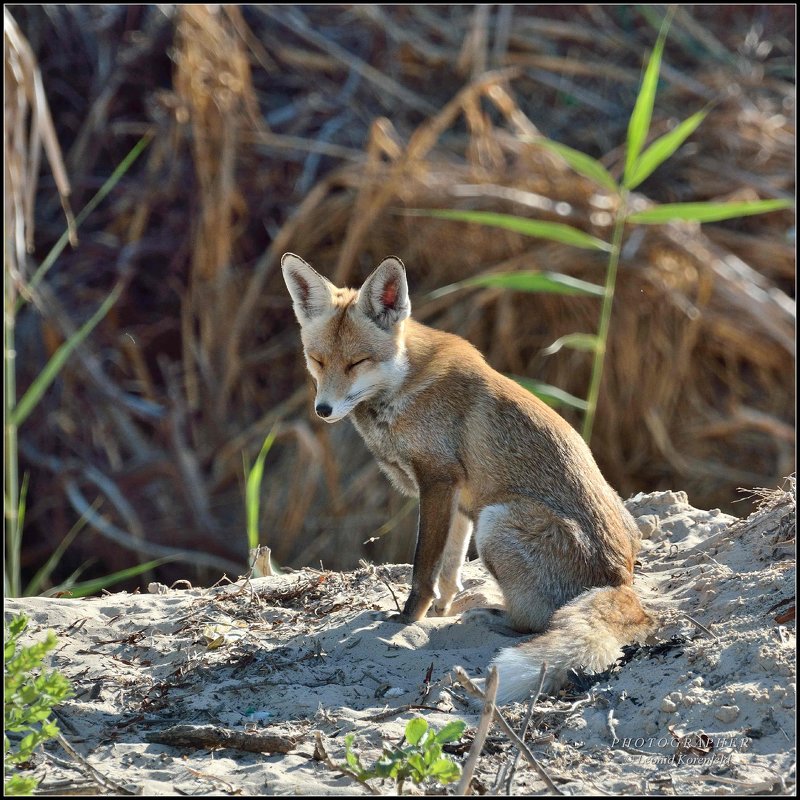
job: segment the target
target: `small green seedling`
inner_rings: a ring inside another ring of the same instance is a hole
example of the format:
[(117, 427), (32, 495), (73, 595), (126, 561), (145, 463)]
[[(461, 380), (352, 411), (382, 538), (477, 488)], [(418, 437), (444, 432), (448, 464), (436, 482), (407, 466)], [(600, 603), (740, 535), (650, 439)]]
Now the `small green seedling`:
[[(55, 636), (50, 630), (44, 640), (28, 647), (20, 646), (18, 641), (29, 621), (23, 614), (13, 618), (4, 628), (4, 763), (6, 778), (4, 785), (4, 795), (18, 795), (31, 794), (38, 784), (36, 779), (11, 772), (11, 768), (29, 762), (33, 752), (40, 744), (58, 735), (59, 731), (56, 724), (50, 717), (53, 707), (71, 695), (72, 689), (67, 679), (57, 671), (42, 670), (44, 656), (58, 644)], [(8, 737), (9, 732), (25, 734), (14, 750)]]
[(409, 721), (405, 729), (404, 740), (406, 745), (383, 750), (383, 754), (373, 766), (367, 769), (353, 750), (354, 734), (345, 736), (347, 772), (362, 781), (374, 778), (394, 778), (398, 794), (402, 794), (403, 783), (408, 780), (418, 785), (425, 782), (432, 782), (444, 785), (457, 781), (461, 773), (461, 766), (443, 753), (443, 744), (460, 740), (467, 724), (462, 721), (453, 721), (436, 733), (423, 718), (418, 717)]

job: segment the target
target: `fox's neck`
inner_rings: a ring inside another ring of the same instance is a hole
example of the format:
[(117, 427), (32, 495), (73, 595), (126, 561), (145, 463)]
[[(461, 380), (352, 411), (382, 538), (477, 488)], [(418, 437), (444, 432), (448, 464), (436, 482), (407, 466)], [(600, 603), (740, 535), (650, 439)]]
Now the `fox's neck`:
[(423, 325), (412, 319), (402, 322), (403, 327), (398, 334), (398, 347), (395, 359), (397, 380), (387, 391), (387, 396), (396, 397), (415, 392), (430, 383), (432, 373), (436, 371), (436, 364), (438, 355), (436, 337), (440, 332)]
[(399, 411), (421, 391), (435, 381), (446, 368), (446, 342), (442, 339), (450, 335), (408, 319), (402, 323), (403, 327), (398, 333), (397, 350), (395, 357), (391, 362), (387, 362), (385, 375), (386, 379), (385, 388), (366, 402), (366, 406), (384, 414), (389, 410)]
[(431, 354), (419, 329), (429, 330), (410, 319), (401, 322), (402, 327), (397, 334), (397, 347), (394, 357), (383, 364), (382, 389), (368, 400), (356, 407), (387, 422), (404, 408), (410, 399), (429, 384), (430, 380), (426, 378), (426, 364), (430, 359)]

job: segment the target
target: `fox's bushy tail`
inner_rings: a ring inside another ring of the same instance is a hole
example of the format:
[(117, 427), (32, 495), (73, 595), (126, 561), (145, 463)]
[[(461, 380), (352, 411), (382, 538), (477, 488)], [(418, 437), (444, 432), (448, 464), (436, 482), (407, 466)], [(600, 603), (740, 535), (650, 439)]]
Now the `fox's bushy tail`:
[(570, 669), (581, 669), (587, 672), (598, 672), (607, 668), (622, 655), (620, 647), (646, 638), (656, 627), (656, 621), (647, 614), (630, 586), (594, 588), (585, 592), (556, 611), (546, 632), (518, 646), (505, 649), (491, 662), (499, 671), (498, 704), (525, 700), (538, 686), (542, 661), (548, 663), (543, 692), (552, 693), (565, 684)]

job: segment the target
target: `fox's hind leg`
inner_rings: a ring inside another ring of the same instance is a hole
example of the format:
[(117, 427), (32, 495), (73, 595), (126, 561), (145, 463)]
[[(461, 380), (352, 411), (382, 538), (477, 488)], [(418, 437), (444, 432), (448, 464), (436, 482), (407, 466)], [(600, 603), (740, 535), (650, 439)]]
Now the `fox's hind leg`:
[(442, 555), (438, 580), (438, 596), (434, 603), (433, 614), (437, 616), (449, 616), (451, 605), (454, 597), (463, 587), (461, 583), (460, 574), (465, 559), (471, 536), (473, 527), (472, 523), (466, 515), (457, 510), (457, 496), (456, 499), (450, 528), (444, 551)]
[(576, 532), (568, 521), (561, 519), (546, 507), (527, 498), (483, 507), (478, 517), (475, 534), (479, 556), (501, 587), (506, 605), (507, 624), (518, 631), (535, 632), (544, 630), (556, 610), (586, 588), (586, 578), (575, 543)]

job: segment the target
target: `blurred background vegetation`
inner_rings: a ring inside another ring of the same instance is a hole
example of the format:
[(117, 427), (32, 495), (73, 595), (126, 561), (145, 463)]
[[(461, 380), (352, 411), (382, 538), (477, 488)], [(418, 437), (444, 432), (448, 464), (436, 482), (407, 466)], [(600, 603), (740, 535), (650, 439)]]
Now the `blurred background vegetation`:
[[(565, 333), (597, 331), (598, 300), (477, 288), (430, 299), (433, 289), (486, 272), (541, 268), (602, 284), (604, 255), (472, 224), (403, 214), (409, 208), (479, 209), (563, 222), (609, 239), (608, 196), (529, 139), (545, 135), (599, 158), (616, 178), (624, 166), (623, 141), (645, 60), (665, 13), (665, 6), (329, 5), (324, 6), (6, 5), (5, 248), (6, 317), (15, 310), (16, 398), (22, 397), (60, 346), (117, 290), (117, 301), (64, 366), (18, 431), (19, 477), (28, 475), (20, 570), (29, 580), (78, 522), (84, 527), (60, 556), (45, 584), (53, 586), (83, 567), (85, 576), (108, 574), (177, 549), (178, 560), (152, 570), (158, 580), (233, 578), (246, 569), (245, 472), (273, 428), (276, 438), (266, 458), (260, 512), (261, 539), (280, 565), (350, 568), (360, 560), (409, 561), (413, 548), (416, 506), (390, 488), (349, 422), (329, 427), (314, 418), (296, 323), (278, 265), (282, 252), (295, 251), (339, 285), (356, 285), (389, 253), (406, 263), (416, 318), (467, 337), (501, 371), (539, 379), (585, 398), (592, 354), (565, 348), (547, 356), (543, 351)], [(773, 486), (794, 469), (795, 284), (793, 211), (717, 223), (631, 228), (622, 253), (606, 365), (591, 445), (603, 472), (619, 492), (684, 489), (693, 505), (746, 514), (736, 487)], [(667, 41), (650, 137), (712, 103), (712, 112), (686, 144), (638, 188), (636, 197), (661, 202), (794, 198), (795, 8), (777, 5), (678, 6)], [(67, 219), (85, 207), (122, 163), (121, 179), (66, 238)], [(558, 409), (578, 428), (581, 414), (567, 407)]]

